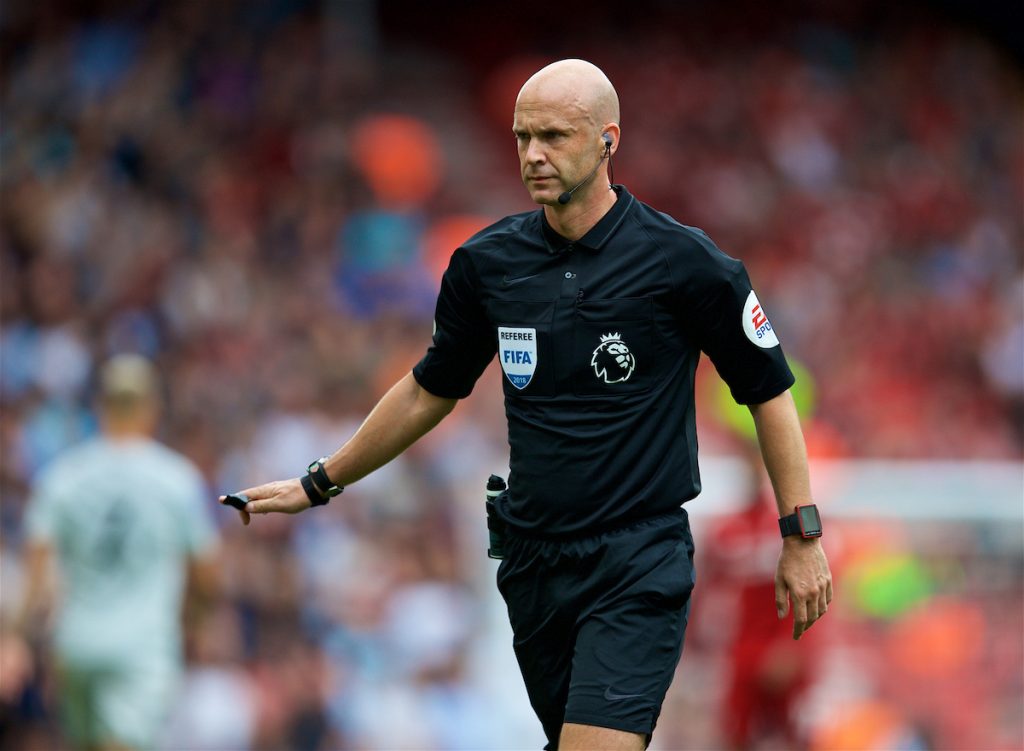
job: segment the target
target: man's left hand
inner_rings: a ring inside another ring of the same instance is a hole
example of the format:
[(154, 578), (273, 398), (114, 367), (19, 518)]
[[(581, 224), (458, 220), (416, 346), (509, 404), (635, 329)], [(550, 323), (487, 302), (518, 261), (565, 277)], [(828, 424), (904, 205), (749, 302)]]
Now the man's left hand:
[(833, 597), (832, 578), (827, 559), (819, 539), (805, 539), (798, 537), (784, 538), (775, 578), (775, 593), (777, 613), (780, 619), (785, 618), (792, 603), (794, 620), (793, 637), (796, 641), (826, 612)]

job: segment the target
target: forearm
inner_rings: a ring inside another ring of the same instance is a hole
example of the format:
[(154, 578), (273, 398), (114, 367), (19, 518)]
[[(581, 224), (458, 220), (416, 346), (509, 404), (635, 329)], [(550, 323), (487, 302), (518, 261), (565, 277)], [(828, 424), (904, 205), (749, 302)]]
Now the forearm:
[[(396, 457), (431, 429), (453, 409), (457, 400), (437, 397), (422, 389), (410, 373), (396, 384), (378, 403), (352, 438), (326, 460), (324, 469), (331, 481), (338, 485), (349, 485), (374, 471)], [(249, 499), (239, 510), (243, 523), (249, 525), (252, 514), (279, 513), (295, 514), (311, 507), (311, 501), (298, 478), (267, 483), (240, 492)], [(220, 503), (227, 503), (227, 497), (221, 496)]]
[(15, 615), (15, 627), (24, 633), (32, 633), (38, 627), (43, 616), (49, 609), (52, 599), (52, 588), (50, 578), (51, 554), (48, 546), (40, 543), (27, 543), (25, 554), (26, 586), (20, 608)]
[[(751, 407), (763, 459), (773, 486), (780, 516), (789, 516), (796, 506), (812, 502), (806, 449), (798, 416), (791, 396), (788, 391), (769, 401)], [(797, 639), (826, 612), (833, 595), (831, 573), (819, 538), (804, 539), (799, 534), (784, 537), (775, 579), (775, 598), (778, 617), (783, 618), (793, 604), (793, 638)]]
[(353, 437), (325, 461), (326, 474), (338, 485), (348, 485), (364, 477), (395, 458), (438, 424), (454, 407), (458, 400), (441, 398), (423, 390), (410, 372), (391, 388), (371, 412)]
[(791, 394), (787, 391), (767, 402), (749, 407), (755, 423), (761, 454), (775, 494), (780, 516), (792, 514), (795, 505), (812, 503), (806, 447), (797, 412)]
[(221, 578), (222, 564), (220, 551), (215, 548), (189, 558), (186, 594), (183, 610), (183, 621), (187, 628), (200, 627), (216, 606), (221, 592)]

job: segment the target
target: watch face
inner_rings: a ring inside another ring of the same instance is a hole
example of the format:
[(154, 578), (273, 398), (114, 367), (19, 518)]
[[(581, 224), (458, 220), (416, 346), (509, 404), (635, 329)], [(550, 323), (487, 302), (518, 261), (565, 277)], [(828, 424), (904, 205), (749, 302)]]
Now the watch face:
[(315, 460), (309, 464), (307, 468), (307, 472), (311, 473), (315, 472), (318, 466), (319, 460)]
[(820, 516), (815, 505), (799, 506), (797, 510), (802, 535), (805, 537), (814, 537), (821, 536), (822, 532), (822, 526)]

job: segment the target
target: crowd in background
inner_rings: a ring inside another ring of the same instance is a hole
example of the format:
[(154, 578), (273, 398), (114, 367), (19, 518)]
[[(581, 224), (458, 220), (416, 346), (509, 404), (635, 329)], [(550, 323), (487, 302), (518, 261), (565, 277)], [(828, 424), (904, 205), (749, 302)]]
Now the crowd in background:
[[(746, 261), (786, 350), (813, 372), (817, 407), (808, 434), (813, 454), (836, 457), (1019, 459), (1024, 447), (1024, 263), (1021, 74), (1000, 50), (975, 34), (941, 23), (889, 27), (869, 34), (829, 24), (795, 22), (790, 33), (707, 39), (697, 18), (658, 5), (660, 16), (619, 29), (598, 26), (493, 64), (474, 65), (474, 44), (430, 37), (413, 46), (346, 12), (372, 3), (149, 3), (84, 15), (10, 14), (4, 22), (0, 151), (0, 428), (4, 612), (17, 593), (21, 515), (34, 474), (58, 452), (93, 433), (94, 367), (109, 354), (135, 350), (157, 361), (167, 402), (161, 437), (201, 467), (223, 537), (224, 595), (189, 628), (189, 686), (172, 719), (170, 748), (486, 748), (499, 736), (536, 738), (532, 717), (494, 709), (520, 682), (507, 642), (482, 643), (477, 635), (502, 619), (483, 560), (482, 482), (508, 465), (502, 408), (493, 367), (467, 401), (422, 444), (316, 513), (242, 526), (213, 500), (221, 492), (292, 475), (348, 438), (382, 392), (418, 360), (429, 340), (436, 286), (453, 247), (505, 213), (531, 209), (519, 177), (510, 126), (515, 91), (532, 71), (558, 57), (583, 56), (604, 68), (621, 95), (623, 136), (615, 176), (642, 200), (708, 232), (723, 250)], [(51, 707), (44, 664), (34, 664), (18, 694), (0, 696), (3, 731), (46, 745)], [(664, 743), (716, 743), (716, 730), (695, 720), (693, 688), (680, 685), (666, 704)], [(979, 728), (941, 725), (938, 739), (907, 731), (919, 747), (981, 737)], [(715, 662), (699, 639), (681, 668), (713, 682)], [(720, 428), (707, 423), (709, 447)]]

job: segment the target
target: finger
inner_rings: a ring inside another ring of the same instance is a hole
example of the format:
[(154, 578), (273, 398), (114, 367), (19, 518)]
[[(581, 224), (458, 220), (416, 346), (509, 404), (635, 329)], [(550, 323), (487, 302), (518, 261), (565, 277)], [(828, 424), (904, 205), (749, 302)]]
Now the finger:
[(818, 620), (823, 613), (819, 606), (819, 596), (816, 592), (812, 592), (806, 597), (807, 609), (807, 628), (817, 620)]
[(808, 627), (808, 618), (807, 605), (806, 601), (798, 597), (793, 597), (793, 605), (794, 621), (793, 638), (797, 641)]
[(807, 598), (807, 621), (804, 628), (805, 632), (825, 614), (827, 610), (827, 604), (824, 586), (818, 589), (811, 592)]
[(787, 589), (782, 582), (776, 580), (775, 589), (775, 601), (777, 616), (781, 621), (787, 615), (789, 608), (789, 601)]
[(262, 485), (240, 491), (240, 493), (245, 495), (252, 500), (266, 499), (272, 497), (275, 491), (275, 483), (267, 483)]
[(818, 608), (819, 618), (827, 612), (829, 602), (828, 589), (827, 587), (822, 589), (818, 601)]
[[(248, 525), (250, 521), (250, 517), (244, 508), (238, 508), (238, 506), (233, 503), (229, 502), (228, 496), (222, 495), (218, 497), (218, 502), (222, 505), (231, 506), (238, 509), (239, 515), (244, 525)], [(239, 494), (235, 494), (236, 498)]]
[(833, 585), (831, 576), (827, 577), (826, 598), (826, 602), (829, 604), (833, 601)]
[(272, 500), (264, 500), (260, 501), (251, 501), (247, 503), (245, 511), (250, 515), (263, 514), (279, 510), (276, 506), (276, 501)]

